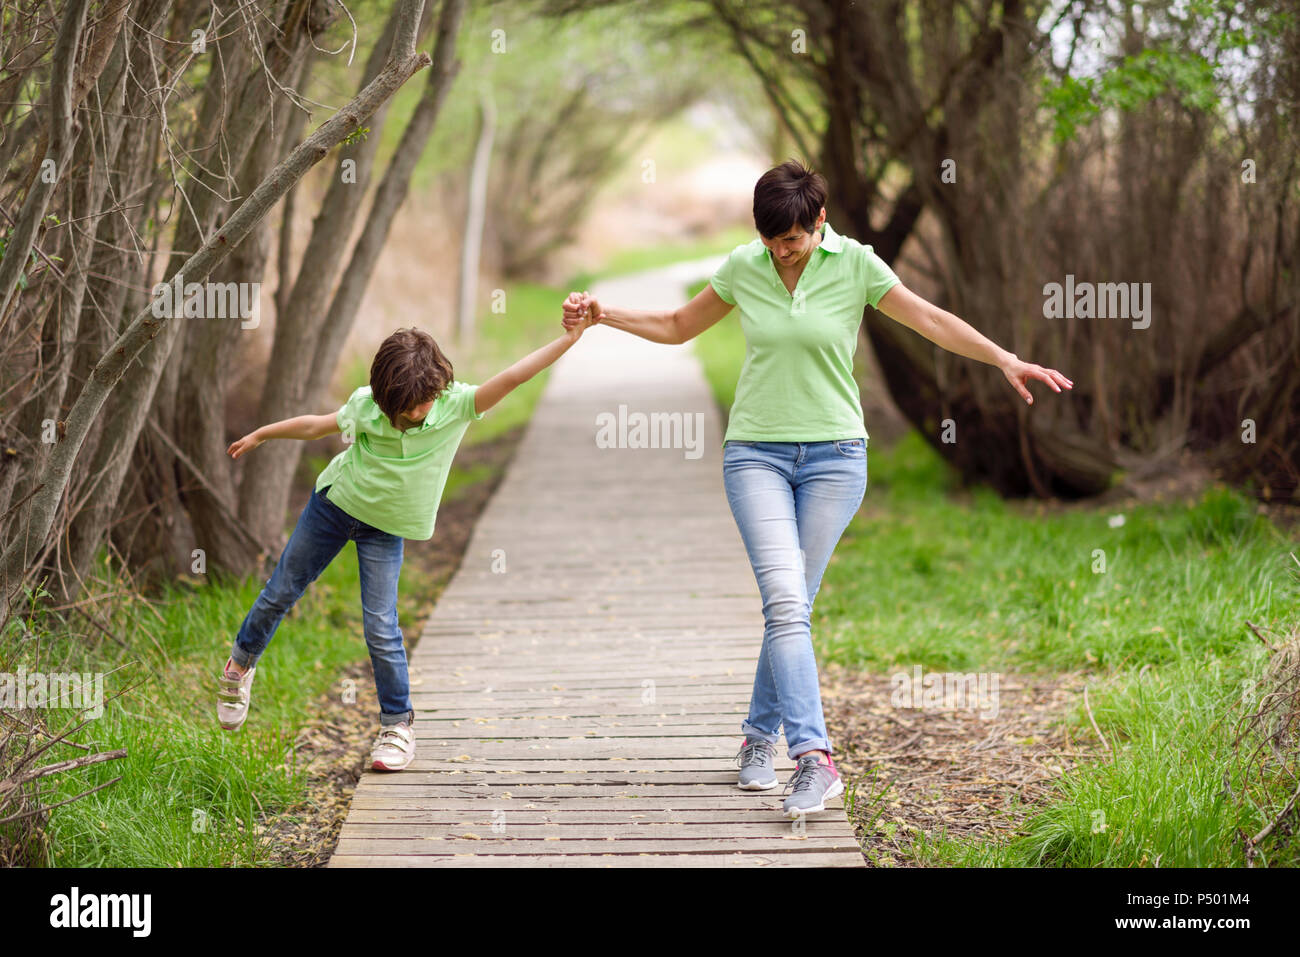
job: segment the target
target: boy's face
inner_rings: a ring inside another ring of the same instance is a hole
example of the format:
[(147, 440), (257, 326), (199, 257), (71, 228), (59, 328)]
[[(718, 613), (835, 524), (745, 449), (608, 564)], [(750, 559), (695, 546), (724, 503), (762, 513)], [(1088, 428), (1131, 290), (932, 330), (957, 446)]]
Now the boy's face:
[(403, 421), (403, 427), (407, 428), (421, 425), (429, 413), (434, 403), (434, 399), (408, 410), (400, 414), (399, 421)]

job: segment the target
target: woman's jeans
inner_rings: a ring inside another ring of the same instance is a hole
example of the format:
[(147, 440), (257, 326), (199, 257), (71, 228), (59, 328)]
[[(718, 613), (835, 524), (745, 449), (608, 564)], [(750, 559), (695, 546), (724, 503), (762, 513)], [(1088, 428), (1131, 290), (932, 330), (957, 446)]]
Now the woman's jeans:
[(765, 628), (747, 720), (740, 725), (748, 738), (761, 738), (775, 745), (783, 725), (790, 759), (813, 750), (831, 751), (822, 709), (810, 625), (811, 610), (832, 551), (864, 498), (867, 480), (865, 437), (823, 442), (725, 442), (723, 454), (723, 474), (727, 497), (753, 568), (762, 598)]
[(290, 538), (273, 573), (242, 623), (230, 656), (241, 668), (257, 664), (283, 617), (349, 541), (355, 540), (358, 558), (364, 634), (369, 649), (381, 710), (381, 725), (390, 726), (404, 721), (413, 722), (414, 714), (409, 694), (408, 666), (396, 606), (404, 540), (358, 520), (327, 499), (328, 487), (313, 493)]

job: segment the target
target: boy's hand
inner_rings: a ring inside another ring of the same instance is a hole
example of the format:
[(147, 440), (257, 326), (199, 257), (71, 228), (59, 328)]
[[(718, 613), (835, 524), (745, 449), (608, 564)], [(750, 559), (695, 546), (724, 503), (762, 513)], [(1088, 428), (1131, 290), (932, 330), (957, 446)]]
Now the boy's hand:
[(228, 449), (228, 453), (235, 459), (263, 443), (265, 440), (261, 438), (254, 432), (243, 437), (231, 444)]
[(597, 323), (605, 316), (597, 301), (585, 292), (579, 293), (574, 291), (566, 299), (563, 306), (564, 315), (563, 324), (566, 331), (571, 331), (575, 328), (580, 326), (579, 331)]

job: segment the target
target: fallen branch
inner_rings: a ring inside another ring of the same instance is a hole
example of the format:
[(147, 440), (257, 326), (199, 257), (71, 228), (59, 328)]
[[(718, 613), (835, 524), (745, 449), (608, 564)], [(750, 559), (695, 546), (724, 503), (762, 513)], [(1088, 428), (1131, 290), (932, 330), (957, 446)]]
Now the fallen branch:
[(1258, 639), (1266, 645), (1272, 652), (1277, 652), (1279, 649), (1263, 635), (1258, 627), (1248, 620), (1245, 623)]
[(16, 779), (12, 778), (0, 783), (9, 785), (7, 790), (48, 775), (70, 770), (96, 763), (123, 758), (128, 754), (127, 749), (118, 749), (113, 751), (96, 753), (41, 767)]
[(123, 777), (119, 776), (72, 797), (51, 805), (41, 805), (32, 809), (0, 819), (0, 824), (6, 823), (35, 815), (73, 802), (120, 781)]
[(1113, 758), (1113, 752), (1108, 742), (1100, 730), (1095, 720), (1088, 698), (1088, 689), (1086, 684), (1083, 691), (1084, 702), (1086, 711), (1091, 724), (1098, 737), (1107, 751)]
[(1299, 784), (1287, 803), (1278, 815), (1269, 824), (1253, 837), (1247, 840), (1246, 855), (1247, 867), (1254, 867), (1254, 858), (1258, 855), (1257, 847), (1278, 825), (1290, 812), (1300, 795), (1300, 786)]

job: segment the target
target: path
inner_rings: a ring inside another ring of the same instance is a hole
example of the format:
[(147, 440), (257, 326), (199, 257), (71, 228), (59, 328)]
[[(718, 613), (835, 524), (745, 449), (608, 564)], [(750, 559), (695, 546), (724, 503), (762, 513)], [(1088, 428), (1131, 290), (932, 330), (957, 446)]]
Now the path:
[[(479, 519), (462, 562), (427, 623), (410, 661), (418, 753), (410, 769), (397, 774), (363, 774), (330, 866), (664, 866), (863, 865), (841, 798), (806, 821), (792, 822), (781, 816), (782, 788), (794, 770), (781, 739), (776, 770), (782, 785), (764, 793), (738, 790), (735, 763), (764, 622), (758, 592), (720, 479), (721, 421), (690, 346), (664, 346), (597, 325), (556, 366), (509, 470)], [(692, 448), (601, 448), (596, 442), (598, 414), (618, 416), (621, 403), (632, 413), (698, 413), (704, 432)], [(713, 264), (697, 262), (601, 283), (591, 291), (605, 300), (651, 308), (680, 302), (685, 281), (708, 274)]]

